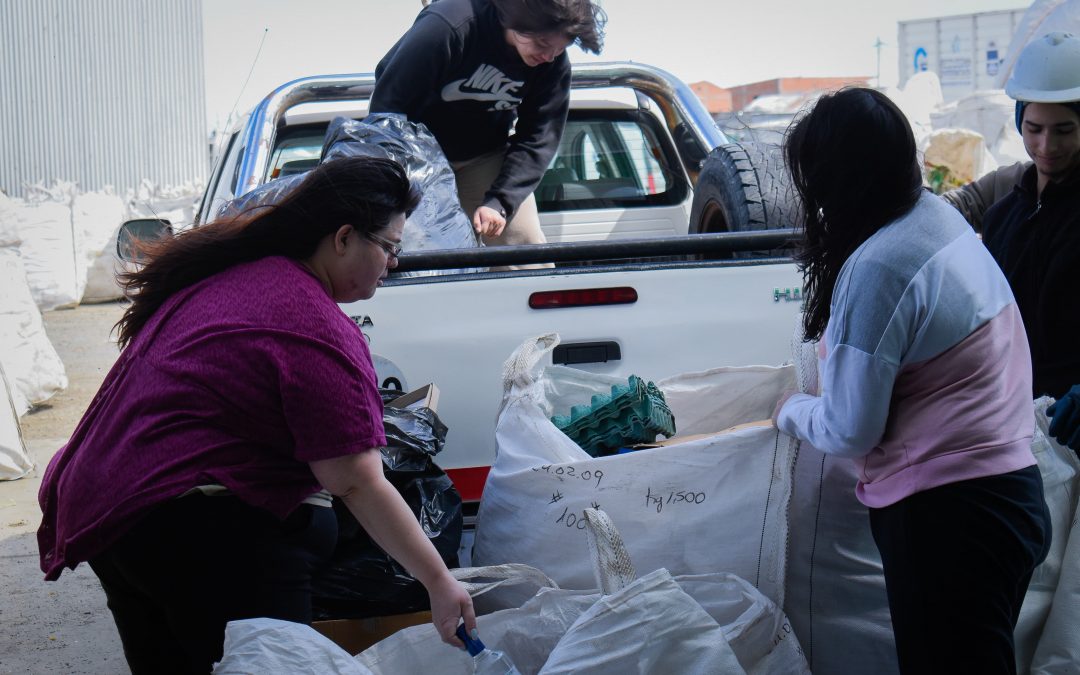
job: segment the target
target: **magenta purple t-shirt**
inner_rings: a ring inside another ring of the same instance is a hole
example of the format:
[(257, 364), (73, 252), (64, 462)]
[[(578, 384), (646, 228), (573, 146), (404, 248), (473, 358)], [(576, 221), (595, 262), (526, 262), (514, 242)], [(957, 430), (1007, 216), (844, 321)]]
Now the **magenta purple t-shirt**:
[(360, 452), (385, 445), (381, 404), (370, 356), (363, 334), (330, 297), (319, 281), (300, 263), (278, 256), (232, 267), (170, 297), (121, 354), (68, 443), (51, 459), (38, 496), (44, 517), (38, 535), (41, 564), (48, 580), (101, 552), (157, 504), (203, 485), (221, 484), (245, 502), (283, 518), (320, 487), (306, 463)]

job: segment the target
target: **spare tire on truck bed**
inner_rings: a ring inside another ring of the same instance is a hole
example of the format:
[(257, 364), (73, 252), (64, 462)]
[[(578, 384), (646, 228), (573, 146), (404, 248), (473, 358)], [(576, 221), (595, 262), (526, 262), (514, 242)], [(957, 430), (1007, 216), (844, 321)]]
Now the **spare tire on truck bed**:
[(721, 145), (711, 151), (704, 162), (695, 187), (689, 226), (689, 233), (739, 232), (797, 227), (799, 220), (798, 200), (784, 164), (782, 146), (775, 144), (746, 142)]

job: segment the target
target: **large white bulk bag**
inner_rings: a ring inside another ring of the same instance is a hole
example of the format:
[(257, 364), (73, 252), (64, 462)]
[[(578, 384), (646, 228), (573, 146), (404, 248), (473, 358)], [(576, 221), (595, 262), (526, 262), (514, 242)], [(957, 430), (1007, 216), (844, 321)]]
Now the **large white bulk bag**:
[[(854, 497), (857, 473), (852, 460), (828, 456), (803, 442), (796, 462), (790, 526), (791, 538), (784, 609), (802, 644), (814, 675), (845, 675), (852, 672), (897, 673), (898, 668), (881, 560), (870, 530), (868, 509)], [(1043, 398), (1035, 402), (1036, 427), (1032, 448), (1040, 470), (1053, 528), (1053, 543), (1047, 558), (1034, 572), (1015, 632), (1018, 672), (1042, 675), (1073, 673), (1080, 658), (1080, 636), (1075, 629), (1080, 620), (1080, 545), (1076, 512), (1080, 475), (1080, 461), (1071, 450), (1061, 447), (1046, 435), (1048, 422), (1044, 411), (1052, 399)], [(816, 391), (817, 365), (814, 346), (799, 343), (797, 337), (794, 352), (802, 391)]]
[[(477, 617), (481, 640), (505, 652), (521, 673), (586, 673), (620, 675), (627, 673), (727, 673), (809, 675), (806, 662), (781, 610), (745, 580), (731, 574), (717, 573), (674, 577), (663, 568), (639, 576), (627, 550), (634, 545), (619, 533), (605, 512), (585, 509), (585, 534), (579, 548), (562, 551), (564, 556), (585, 559), (600, 590), (571, 590), (543, 586), (529, 600)], [(448, 672), (469, 672), (468, 656), (448, 651), (431, 624), (408, 628), (376, 644), (357, 656), (358, 660), (376, 674), (426, 672), (435, 669)], [(505, 567), (453, 570), (458, 579), (502, 578)], [(483, 584), (465, 584), (474, 598), (485, 592)], [(545, 575), (536, 569), (523, 580), (529, 585)]]
[[(558, 342), (558, 335), (550, 334), (525, 342), (508, 361), (504, 375), (504, 398), (496, 429), (498, 449), (480, 504), (473, 556), (474, 564), (526, 563), (542, 570), (565, 588), (591, 588), (595, 583), (588, 559), (564, 553), (579, 549), (585, 541), (584, 509), (599, 507), (609, 514), (626, 541), (631, 557), (642, 573), (664, 567), (674, 574), (731, 573), (746, 579), (778, 605), (783, 602), (788, 506), (791, 490), (791, 468), (797, 443), (768, 424), (659, 448), (598, 458), (591, 457), (554, 426), (548, 417), (589, 401), (592, 394), (610, 394), (610, 387), (627, 381), (559, 366), (540, 367)], [(750, 421), (768, 419), (781, 393), (795, 384), (793, 367), (720, 368), (657, 381), (674, 415), (679, 435), (711, 434)]]
[(16, 209), (22, 205), (22, 200), (11, 199), (0, 190), (0, 247), (12, 247), (17, 248), (21, 241), (18, 232), (18, 221), (16, 213)]
[(33, 469), (33, 463), (27, 455), (11, 394), (11, 387), (0, 362), (0, 480), (11, 480), (20, 478), (28, 474)]
[[(811, 670), (816, 675), (861, 672), (888, 675), (899, 672), (880, 554), (872, 537), (867, 508), (855, 496), (857, 470), (853, 460), (827, 455), (807, 443), (801, 443), (794, 468), (794, 483), (789, 526), (788, 573), (784, 609), (805, 652)], [(797, 326), (791, 343), (800, 392), (817, 394), (819, 390), (818, 345), (802, 341), (802, 327)]]
[(66, 387), (68, 383), (63, 363), (47, 336), (40, 312), (31, 294), (20, 254), (12, 247), (0, 247), (0, 286), (4, 291), (0, 296), (0, 359), (11, 387), (12, 401), (18, 415), (22, 415), (33, 405), (43, 402)]
[[(940, 106), (930, 113), (934, 131), (950, 128), (971, 130), (981, 134), (992, 161), (989, 165), (984, 161), (982, 171), (987, 172), (999, 166), (1029, 160), (1015, 125), (1014, 111), (1015, 101), (1007, 96), (1002, 90), (979, 90), (948, 104)], [(983, 174), (977, 172), (976, 179)]]
[(854, 497), (857, 474), (853, 460), (826, 455), (806, 443), (801, 443), (795, 469), (790, 528), (788, 575), (784, 609), (805, 652), (811, 671), (817, 675), (843, 675), (860, 672), (888, 675), (899, 673), (880, 555), (872, 536), (867, 508)]
[(22, 204), (15, 209), (16, 229), (20, 240), (19, 251), (25, 266), (26, 278), (35, 302), (42, 311), (77, 305), (82, 293), (79, 270), (80, 266), (77, 253), (77, 241), (73, 228), (70, 208), (67, 203), (48, 198), (43, 201)]
[(1074, 451), (1058, 444), (1048, 433), (1049, 422), (1045, 412), (1052, 399), (1044, 397), (1035, 402), (1037, 425), (1032, 447), (1042, 475), (1046, 500), (1052, 518), (1053, 540), (1047, 560), (1035, 570), (1021, 613), (1016, 632), (1019, 672), (1025, 672), (1029, 663), (1032, 675), (1044, 675), (1074, 673), (1080, 661), (1080, 633), (1076, 630), (1080, 623), (1080, 521), (1076, 510), (1080, 493), (1080, 461)]
[(256, 673), (288, 673), (292, 675), (373, 675), (350, 655), (309, 625), (269, 618), (252, 618), (230, 621), (226, 624), (222, 659), (213, 666), (212, 675), (250, 675)]
[(80, 242), (80, 274), (84, 280), (81, 302), (102, 302), (120, 299), (123, 294), (115, 275), (121, 269), (115, 252), (117, 232), (126, 218), (126, 206), (119, 196), (107, 192), (84, 193), (75, 197), (72, 207), (73, 229), (78, 233)]
[(169, 221), (175, 231), (180, 231), (192, 225), (196, 209), (203, 193), (202, 183), (185, 183), (175, 186), (159, 186), (144, 178), (136, 190), (128, 192), (126, 200), (127, 219), (148, 218), (157, 218)]

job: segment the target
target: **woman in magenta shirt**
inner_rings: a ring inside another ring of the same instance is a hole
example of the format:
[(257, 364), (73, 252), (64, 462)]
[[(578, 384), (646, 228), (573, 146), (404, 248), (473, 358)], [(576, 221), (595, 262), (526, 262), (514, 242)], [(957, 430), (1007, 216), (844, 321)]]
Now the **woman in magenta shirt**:
[(373, 539), (423, 583), (429, 592), (434, 622), (445, 640), (457, 645), (453, 633), (462, 617), (470, 630), (476, 625), (470, 598), (446, 568), (400, 495), (384, 478), (379, 447), (385, 445), (381, 400), (364, 336), (336, 304), (370, 298), (396, 260), (404, 221), (419, 199), (401, 167), (388, 159), (350, 158), (323, 163), (278, 203), (190, 230), (152, 249), (150, 263), (126, 279), (133, 302), (118, 325), (122, 353), (69, 441), (50, 462), (38, 496), (44, 516), (37, 536), (45, 579), (55, 580), (64, 568), (88, 561), (102, 583), (133, 672), (207, 672), (221, 656), (225, 623), (229, 620), (263, 616), (306, 623), (311, 621), (310, 575), (332, 552), (337, 530), (329, 495), (339, 496)]

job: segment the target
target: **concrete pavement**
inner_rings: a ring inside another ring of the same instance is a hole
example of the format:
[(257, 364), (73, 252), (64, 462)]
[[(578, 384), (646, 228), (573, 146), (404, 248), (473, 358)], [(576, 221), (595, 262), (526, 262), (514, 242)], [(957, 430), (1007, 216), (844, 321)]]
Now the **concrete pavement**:
[(36, 498), (42, 472), (57, 449), (65, 443), (119, 352), (109, 335), (112, 327), (125, 310), (118, 302), (43, 313), (47, 332), (65, 367), (70, 386), (21, 419), (22, 432), (36, 469), (30, 476), (14, 481), (0, 481), (0, 583), (5, 592), (0, 597), (0, 675), (32, 673), (37, 674), (111, 675), (129, 673), (113, 621), (97, 579), (87, 564), (65, 572), (57, 582), (45, 582), (39, 567), (36, 533), (41, 518)]

